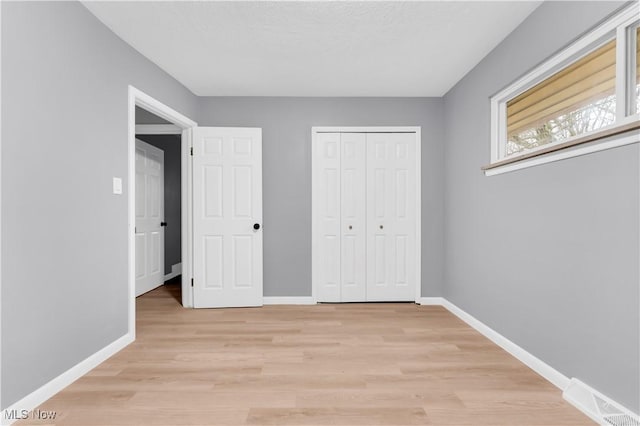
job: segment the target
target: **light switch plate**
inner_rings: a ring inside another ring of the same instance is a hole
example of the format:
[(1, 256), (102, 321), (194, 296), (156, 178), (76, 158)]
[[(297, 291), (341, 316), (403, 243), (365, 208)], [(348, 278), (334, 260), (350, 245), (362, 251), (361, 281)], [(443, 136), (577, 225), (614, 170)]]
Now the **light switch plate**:
[(118, 194), (118, 195), (122, 194), (122, 179), (117, 177), (113, 177), (113, 194)]

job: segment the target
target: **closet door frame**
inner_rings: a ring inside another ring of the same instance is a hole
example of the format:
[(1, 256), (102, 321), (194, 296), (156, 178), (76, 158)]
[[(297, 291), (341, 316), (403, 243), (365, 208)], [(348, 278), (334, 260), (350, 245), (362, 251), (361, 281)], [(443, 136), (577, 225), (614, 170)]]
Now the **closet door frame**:
[(313, 302), (317, 304), (317, 288), (319, 281), (319, 273), (314, 260), (319, 250), (318, 243), (319, 243), (317, 209), (319, 203), (317, 199), (318, 195), (318, 187), (317, 176), (319, 164), (316, 154), (317, 135), (321, 133), (414, 133), (416, 142), (416, 181), (415, 188), (416, 210), (415, 215), (416, 221), (415, 225), (416, 233), (415, 252), (416, 256), (415, 271), (416, 280), (415, 287), (415, 302), (419, 304), (421, 299), (421, 181), (421, 126), (415, 126), (323, 126), (321, 127), (312, 127), (312, 144), (311, 148), (312, 158), (312, 294)]

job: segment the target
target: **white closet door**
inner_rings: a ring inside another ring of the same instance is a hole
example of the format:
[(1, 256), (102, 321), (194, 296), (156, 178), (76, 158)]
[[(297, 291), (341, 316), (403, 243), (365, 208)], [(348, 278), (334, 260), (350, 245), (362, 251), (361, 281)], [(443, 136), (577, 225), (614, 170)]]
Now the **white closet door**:
[(366, 169), (366, 135), (362, 133), (341, 133), (341, 298), (340, 302), (360, 302), (366, 300)]
[(369, 133), (367, 139), (367, 301), (415, 301), (416, 279), (415, 275), (416, 267), (415, 235), (416, 229), (416, 188), (415, 133)]
[(314, 172), (315, 176), (316, 188), (313, 201), (316, 221), (314, 258), (313, 265), (316, 282), (317, 302), (341, 302), (341, 219), (340, 156), (341, 152), (340, 133), (318, 133), (315, 140), (314, 153), (316, 159)]
[(164, 151), (136, 138), (135, 163), (135, 271), (136, 280), (135, 289), (136, 297), (157, 287), (164, 283), (164, 232), (161, 224), (164, 220)]
[(194, 202), (193, 219), (193, 252), (194, 304), (195, 308), (218, 307), (262, 306), (263, 298), (263, 269), (262, 218), (262, 150), (261, 129), (245, 128), (218, 128), (198, 127), (193, 130), (193, 198)]

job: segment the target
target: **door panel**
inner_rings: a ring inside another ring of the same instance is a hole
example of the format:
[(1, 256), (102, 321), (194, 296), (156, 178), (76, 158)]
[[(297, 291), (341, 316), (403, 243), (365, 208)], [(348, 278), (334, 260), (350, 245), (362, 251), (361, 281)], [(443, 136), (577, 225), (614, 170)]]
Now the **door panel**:
[(314, 202), (314, 207), (316, 211), (316, 228), (317, 250), (313, 260), (313, 267), (316, 272), (316, 280), (317, 300), (321, 302), (341, 302), (341, 284), (340, 257), (341, 253), (340, 194), (340, 157), (339, 153), (340, 139), (340, 133), (319, 133), (316, 138), (314, 147), (316, 159), (315, 176), (317, 184)]
[(416, 199), (415, 195), (417, 173), (415, 159), (416, 150), (414, 133), (368, 133), (367, 138), (367, 146), (371, 147), (367, 156), (367, 171), (369, 184), (367, 190), (367, 301), (415, 301), (415, 288), (417, 284), (415, 275), (416, 211)]
[(365, 200), (366, 194), (366, 136), (362, 133), (341, 133), (340, 137), (341, 147), (341, 199), (340, 203), (341, 219), (341, 302), (354, 302), (366, 300), (366, 204)]
[(203, 238), (204, 244), (204, 261), (206, 262), (205, 269), (205, 275), (204, 286), (207, 288), (215, 288), (219, 289), (223, 288), (224, 265), (223, 244), (223, 237), (219, 236), (209, 236)]
[[(243, 128), (219, 128), (197, 127), (193, 133), (193, 177), (194, 211), (193, 225), (194, 245), (194, 304), (195, 308), (220, 307), (261, 306), (263, 298), (262, 191), (262, 149), (261, 129)], [(254, 224), (258, 224), (260, 228), (254, 230)]]
[(136, 170), (135, 175), (135, 208), (136, 232), (135, 237), (136, 297), (164, 284), (164, 230), (161, 226), (164, 216), (164, 155), (163, 151), (136, 138), (135, 161)]

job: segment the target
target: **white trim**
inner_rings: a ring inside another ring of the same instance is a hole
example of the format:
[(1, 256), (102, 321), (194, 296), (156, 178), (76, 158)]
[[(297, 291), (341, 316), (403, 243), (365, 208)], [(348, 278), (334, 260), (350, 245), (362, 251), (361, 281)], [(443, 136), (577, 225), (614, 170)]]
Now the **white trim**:
[[(550, 76), (601, 46), (604, 39), (611, 32), (617, 33), (613, 38), (617, 40), (616, 59), (616, 74), (617, 112), (618, 116), (615, 124), (606, 127), (613, 129), (631, 121), (639, 120), (637, 116), (626, 116), (627, 90), (626, 78), (627, 72), (623, 72), (627, 63), (626, 46), (626, 32), (619, 29), (620, 26), (627, 27), (637, 20), (637, 4), (632, 4), (598, 26), (591, 31), (520, 78), (490, 98), (491, 121), (490, 132), (491, 163), (507, 159), (504, 155), (506, 140), (506, 102), (524, 92)], [(584, 135), (574, 137), (548, 144), (535, 149), (527, 150), (526, 153), (531, 153), (557, 145), (569, 142)], [(526, 159), (519, 163), (530, 164)], [(487, 176), (498, 173), (486, 173)]]
[(442, 297), (421, 297), (419, 301), (415, 302), (421, 305), (430, 306), (444, 306), (445, 299)]
[(584, 155), (628, 145), (640, 142), (640, 131), (637, 130), (621, 136), (615, 136), (594, 142), (590, 144), (580, 145), (569, 149), (556, 151), (548, 154), (520, 161), (491, 169), (485, 170), (485, 176), (492, 176), (526, 168), (540, 165)]
[(636, 422), (640, 423), (640, 416), (576, 378), (572, 378), (569, 384), (563, 392), (563, 398), (599, 424), (610, 424), (605, 421), (605, 417), (611, 413), (602, 413), (593, 397), (597, 397), (609, 405), (607, 412), (616, 412), (633, 418)]
[(312, 276), (312, 298), (314, 302), (317, 302), (317, 293), (316, 289), (318, 280), (317, 275), (318, 273), (316, 263), (316, 256), (313, 254), (318, 252), (318, 243), (316, 235), (316, 231), (318, 228), (318, 220), (315, 208), (318, 204), (317, 196), (318, 190), (318, 185), (317, 180), (315, 177), (318, 171), (318, 167), (316, 159), (315, 148), (317, 144), (317, 133), (314, 127), (312, 127), (311, 154), (311, 166), (312, 180), (311, 184), (312, 206), (312, 243), (311, 252), (312, 260), (311, 258)]
[(318, 274), (314, 255), (318, 250), (316, 233), (317, 225), (317, 219), (315, 209), (313, 206), (317, 204), (316, 198), (317, 190), (316, 174), (317, 170), (317, 162), (315, 153), (316, 137), (317, 133), (414, 133), (416, 137), (416, 243), (415, 251), (416, 255), (416, 276), (415, 303), (420, 303), (422, 283), (421, 268), (422, 259), (421, 254), (422, 235), (421, 230), (421, 172), (422, 168), (421, 153), (421, 126), (313, 126), (311, 130), (312, 134), (311, 148), (312, 154), (312, 300), (317, 303), (317, 296)]
[(594, 395), (607, 402), (624, 414), (628, 415), (640, 422), (640, 416), (613, 400), (575, 378), (570, 379), (549, 365), (480, 321), (443, 297), (423, 297), (420, 301), (420, 305), (442, 306), (477, 331), (564, 392), (562, 397), (595, 421), (602, 424), (603, 418), (594, 409), (593, 401), (588, 400)]
[(191, 214), (190, 206), (193, 206), (193, 194), (192, 190), (193, 186), (192, 174), (193, 157), (189, 154), (193, 145), (192, 136), (192, 128), (183, 130), (181, 141), (181, 200), (183, 219), (182, 217), (181, 230), (182, 239), (181, 243), (182, 277), (181, 285), (182, 303), (184, 307), (192, 308), (194, 306), (193, 293), (193, 289), (191, 286), (191, 280), (193, 276), (192, 268), (193, 250), (192, 240), (193, 232), (193, 218)]
[(426, 297), (421, 299), (421, 304), (426, 305), (442, 305), (453, 314), (490, 340), (560, 389), (565, 389), (569, 383), (569, 378), (505, 337), (455, 305), (445, 298), (439, 297)]
[[(127, 188), (128, 192), (128, 265), (129, 299), (129, 315), (128, 332), (135, 340), (135, 129), (135, 107), (138, 106), (176, 125), (185, 130), (195, 127), (197, 123), (141, 91), (130, 85), (128, 89), (128, 180)], [(190, 133), (184, 131), (181, 143), (182, 149), (182, 211), (183, 217), (182, 230), (190, 228), (191, 214), (189, 185), (192, 181), (183, 178), (191, 173), (191, 163), (187, 157), (191, 142), (189, 137)], [(184, 248), (191, 245), (191, 234), (182, 232), (182, 250), (181, 257), (186, 273), (190, 274), (191, 251)], [(188, 286), (186, 292), (183, 279), (182, 304), (186, 307), (193, 307), (192, 300), (191, 287)]]
[(178, 263), (171, 266), (171, 272), (168, 274), (164, 275), (164, 280), (165, 282), (177, 276), (182, 274), (182, 263)]
[(421, 273), (422, 253), (421, 249), (422, 245), (422, 229), (421, 225), (422, 221), (421, 196), (422, 190), (421, 183), (422, 173), (421, 140), (421, 127), (415, 127), (416, 147), (416, 213), (416, 226), (415, 230), (416, 234), (415, 259), (416, 265), (416, 274), (415, 303), (419, 303), (421, 299), (422, 289), (422, 277)]
[(421, 128), (418, 126), (314, 126), (312, 129), (312, 133), (404, 133), (415, 133), (419, 132)]
[[(2, 169), (1, 171), (2, 157), (1, 153), (2, 151), (2, 130), (1, 117), (0, 120), (0, 200), (2, 199), (1, 194), (2, 182), (1, 184)], [(0, 251), (0, 300), (2, 300), (2, 260), (1, 248)], [(2, 44), (2, 23), (2, 3), (0, 0), (0, 47)], [(0, 340), (0, 383), (2, 383), (2, 355), (1, 357), (2, 350), (1, 337)], [(2, 94), (1, 83), (0, 86), (0, 118), (2, 115), (1, 113), (2, 109)], [(1, 54), (0, 57), (0, 83), (2, 80), (1, 76), (2, 72), (2, 65)], [(2, 241), (1, 218), (1, 207), (0, 210), (0, 241)], [(0, 304), (0, 330), (2, 330), (2, 322), (1, 320), (2, 316), (1, 303)], [(0, 401), (2, 401), (2, 397), (1, 386), (0, 387)], [(2, 244), (0, 243), (0, 248)], [(0, 409), (2, 408), (0, 405)]]
[(69, 385), (112, 356), (134, 341), (134, 336), (128, 333), (69, 369), (4, 410), (2, 410), (0, 424), (5, 425), (11, 424), (14, 422), (5, 420), (5, 412), (13, 410), (25, 410), (30, 411), (36, 408)]
[(569, 383), (569, 379), (558, 371), (516, 344), (500, 334), (474, 317), (447, 300), (445, 298), (443, 306), (448, 310), (476, 330), (510, 354), (560, 389), (564, 389)]
[(315, 305), (316, 303), (313, 297), (308, 296), (296, 297), (274, 297), (265, 296), (263, 299), (263, 305)]
[(136, 131), (135, 129), (137, 135), (162, 135), (167, 134), (182, 135), (182, 128), (178, 126), (171, 124), (136, 124)]

